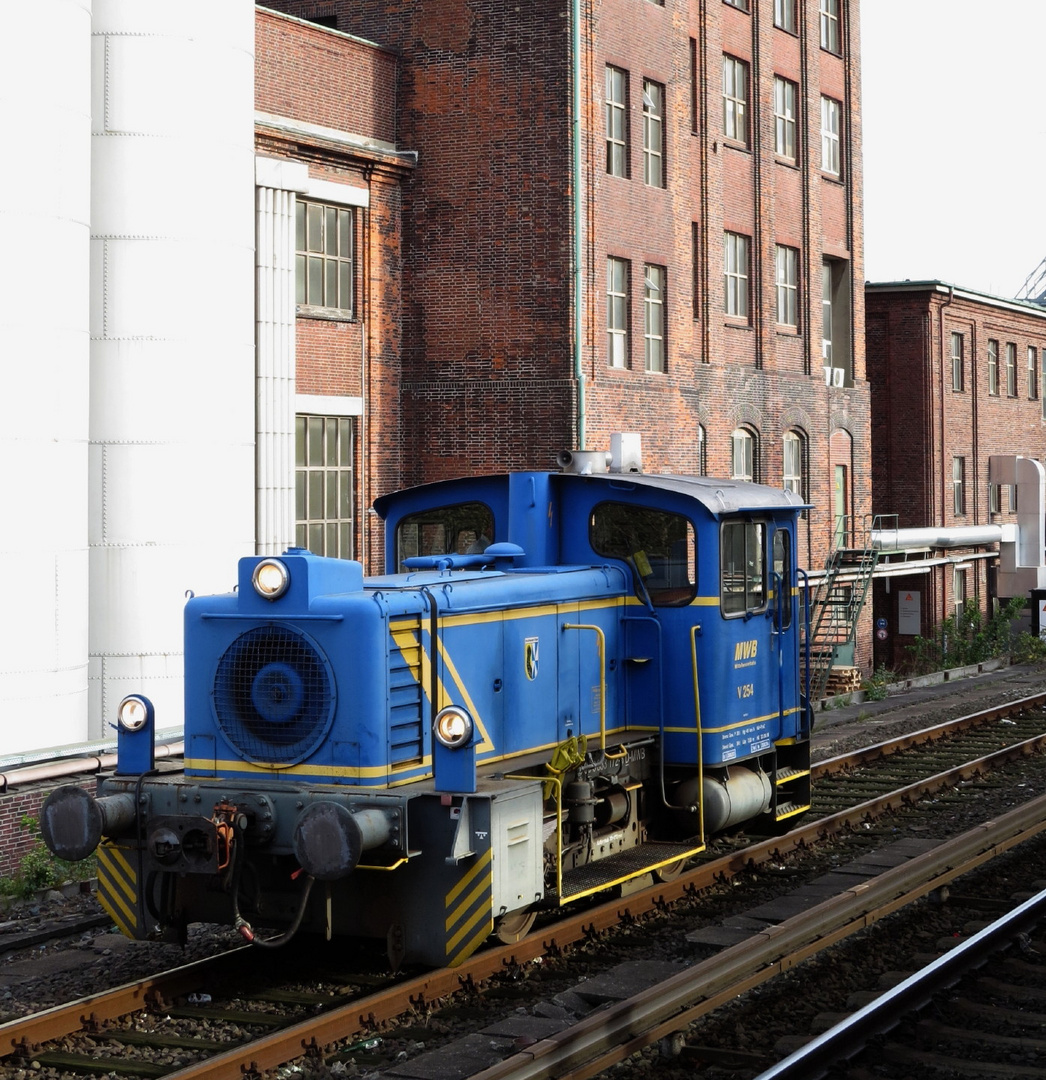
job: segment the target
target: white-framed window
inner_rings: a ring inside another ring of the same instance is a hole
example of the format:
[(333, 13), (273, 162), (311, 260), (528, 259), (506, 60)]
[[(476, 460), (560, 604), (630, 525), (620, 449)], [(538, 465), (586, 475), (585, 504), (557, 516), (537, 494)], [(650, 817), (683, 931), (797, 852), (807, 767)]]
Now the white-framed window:
[(605, 74), (606, 167), (606, 171), (609, 175), (624, 177), (628, 176), (628, 139), (627, 106), (628, 75), (623, 69), (608, 65)]
[(645, 370), (649, 372), (665, 372), (664, 307), (664, 299), (666, 272), (664, 267), (649, 264), (644, 267), (644, 318)]
[(829, 97), (821, 96), (822, 137), (821, 141), (822, 153), (821, 167), (823, 172), (832, 176), (841, 176), (841, 138), (842, 108), (841, 103)]
[(724, 235), (724, 311), (727, 316), (747, 319), (749, 314), (748, 295), (748, 270), (749, 266), (748, 237), (742, 234), (727, 231)]
[(295, 460), (296, 467), (295, 504), (295, 522), (296, 544), (318, 555), (349, 559), (354, 557), (354, 425), (352, 417), (297, 414), (295, 419), (296, 431)]
[(962, 516), (966, 513), (965, 492), (965, 457), (959, 456), (953, 456), (952, 461), (953, 512), (957, 516)]
[(731, 433), (731, 479), (753, 482), (756, 478), (755, 465), (755, 438), (752, 432), (744, 428), (738, 428)]
[(776, 244), (775, 255), (776, 298), (776, 320), (778, 324), (793, 327), (798, 327), (799, 253), (797, 249)]
[(834, 358), (834, 279), (833, 266), (829, 260), (823, 260), (822, 269), (822, 358), (830, 367)]
[(748, 65), (743, 61), (724, 54), (723, 61), (723, 131), (726, 138), (748, 145), (747, 106)]
[(1036, 347), (1032, 346), (1028, 346), (1027, 353), (1027, 395), (1029, 400), (1035, 400), (1038, 396), (1038, 355)]
[(650, 186), (663, 187), (664, 183), (663, 107), (664, 103), (664, 91), (662, 86), (649, 80), (643, 80), (643, 145), (644, 183)]
[(968, 594), (967, 577), (967, 569), (963, 566), (954, 566), (952, 577), (952, 593), (953, 607), (956, 618), (960, 616), (964, 610)]
[(298, 305), (334, 310), (349, 317), (354, 314), (354, 279), (355, 211), (352, 207), (337, 206), (299, 198), (296, 203), (296, 301)]
[(835, 54), (840, 54), (841, 50), (840, 15), (840, 0), (819, 0), (820, 24), (820, 47)]
[(797, 141), (796, 137), (798, 88), (797, 84), (775, 75), (774, 84), (775, 141), (775, 152), (777, 156), (792, 162), (797, 160)]
[(952, 332), (950, 337), (951, 345), (951, 375), (953, 391), (964, 391), (964, 338), (962, 333)]
[(1016, 344), (1009, 341), (1006, 345), (1005, 359), (1006, 373), (1006, 385), (1008, 397), (1017, 397), (1016, 352)]
[(994, 396), (998, 396), (1000, 391), (999, 372), (999, 342), (994, 339), (988, 339), (988, 394)]
[(792, 33), (797, 33), (796, 8), (796, 0), (774, 0), (774, 25), (779, 28)]
[(608, 362), (610, 367), (623, 368), (628, 367), (629, 266), (628, 261), (610, 256), (607, 260), (607, 310)]
[(783, 435), (783, 486), (785, 490), (795, 493), (799, 497), (803, 497), (804, 445), (804, 439), (798, 432), (790, 431)]

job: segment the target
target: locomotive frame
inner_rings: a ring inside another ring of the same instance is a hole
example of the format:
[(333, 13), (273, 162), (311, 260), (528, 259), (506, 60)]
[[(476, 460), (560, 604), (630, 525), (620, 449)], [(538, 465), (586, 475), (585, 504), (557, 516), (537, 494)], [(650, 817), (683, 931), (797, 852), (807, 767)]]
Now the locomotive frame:
[(811, 711), (798, 675), (802, 629), (794, 531), (805, 505), (791, 492), (736, 481), (645, 474), (601, 455), (563, 454), (564, 471), (505, 474), (440, 482), (382, 497), (374, 506), (386, 523), (386, 574), (365, 578), (357, 562), (320, 558), (300, 549), (241, 560), (234, 593), (191, 599), (186, 608), (185, 772), (153, 764), (153, 707), (139, 695), (124, 700), (118, 719), (118, 767), (91, 792), (78, 787), (56, 788), (43, 807), (40, 830), (49, 848), (62, 858), (81, 858), (98, 848), (100, 902), (131, 938), (183, 939), (191, 921), (225, 922), (258, 944), (281, 944), (300, 930), (383, 940), (392, 965), (461, 963), (492, 933), (513, 941), (527, 932), (537, 912), (611, 889), (626, 892), (678, 872), (712, 833), (743, 824), (779, 829), (809, 807)]

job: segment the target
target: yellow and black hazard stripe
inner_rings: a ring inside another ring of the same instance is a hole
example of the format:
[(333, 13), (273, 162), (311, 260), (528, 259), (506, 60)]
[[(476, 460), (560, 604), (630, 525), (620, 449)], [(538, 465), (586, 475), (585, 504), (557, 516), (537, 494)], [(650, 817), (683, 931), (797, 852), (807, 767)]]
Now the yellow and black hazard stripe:
[(100, 844), (97, 850), (98, 898), (101, 905), (124, 935), (134, 940), (142, 935), (138, 915), (138, 874), (136, 868), (137, 858), (133, 848), (108, 840)]
[(492, 896), (492, 854), (489, 847), (461, 876), (445, 896), (445, 924), (447, 965), (454, 966), (461, 963), (477, 949), (493, 931)]

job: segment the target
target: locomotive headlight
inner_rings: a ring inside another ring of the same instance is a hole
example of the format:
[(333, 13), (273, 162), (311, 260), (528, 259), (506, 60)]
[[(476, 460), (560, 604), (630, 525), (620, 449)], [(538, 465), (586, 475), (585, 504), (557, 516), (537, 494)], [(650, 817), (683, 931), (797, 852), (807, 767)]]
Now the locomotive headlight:
[(252, 575), (252, 585), (259, 596), (271, 601), (276, 600), (285, 592), (289, 585), (289, 573), (285, 565), (277, 559), (265, 559), (257, 564)]
[(117, 715), (118, 723), (123, 730), (133, 733), (143, 729), (149, 718), (150, 706), (144, 699), (136, 695), (132, 695), (123, 699), (118, 708)]
[(449, 749), (456, 749), (467, 745), (472, 737), (474, 728), (472, 718), (463, 708), (456, 706), (448, 706), (440, 711), (437, 715), (434, 724), (434, 733), (440, 744)]

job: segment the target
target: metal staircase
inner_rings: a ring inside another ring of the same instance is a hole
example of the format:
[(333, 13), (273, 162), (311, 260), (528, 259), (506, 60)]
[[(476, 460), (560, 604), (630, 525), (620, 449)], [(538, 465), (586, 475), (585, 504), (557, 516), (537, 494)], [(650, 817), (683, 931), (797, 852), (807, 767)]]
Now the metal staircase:
[(809, 700), (812, 705), (824, 697), (833, 666), (840, 664), (852, 666), (857, 623), (866, 599), (878, 557), (878, 551), (870, 547), (860, 548), (837, 547), (828, 557), (824, 576), (817, 584), (811, 601), (809, 633), (804, 648), (809, 679)]

